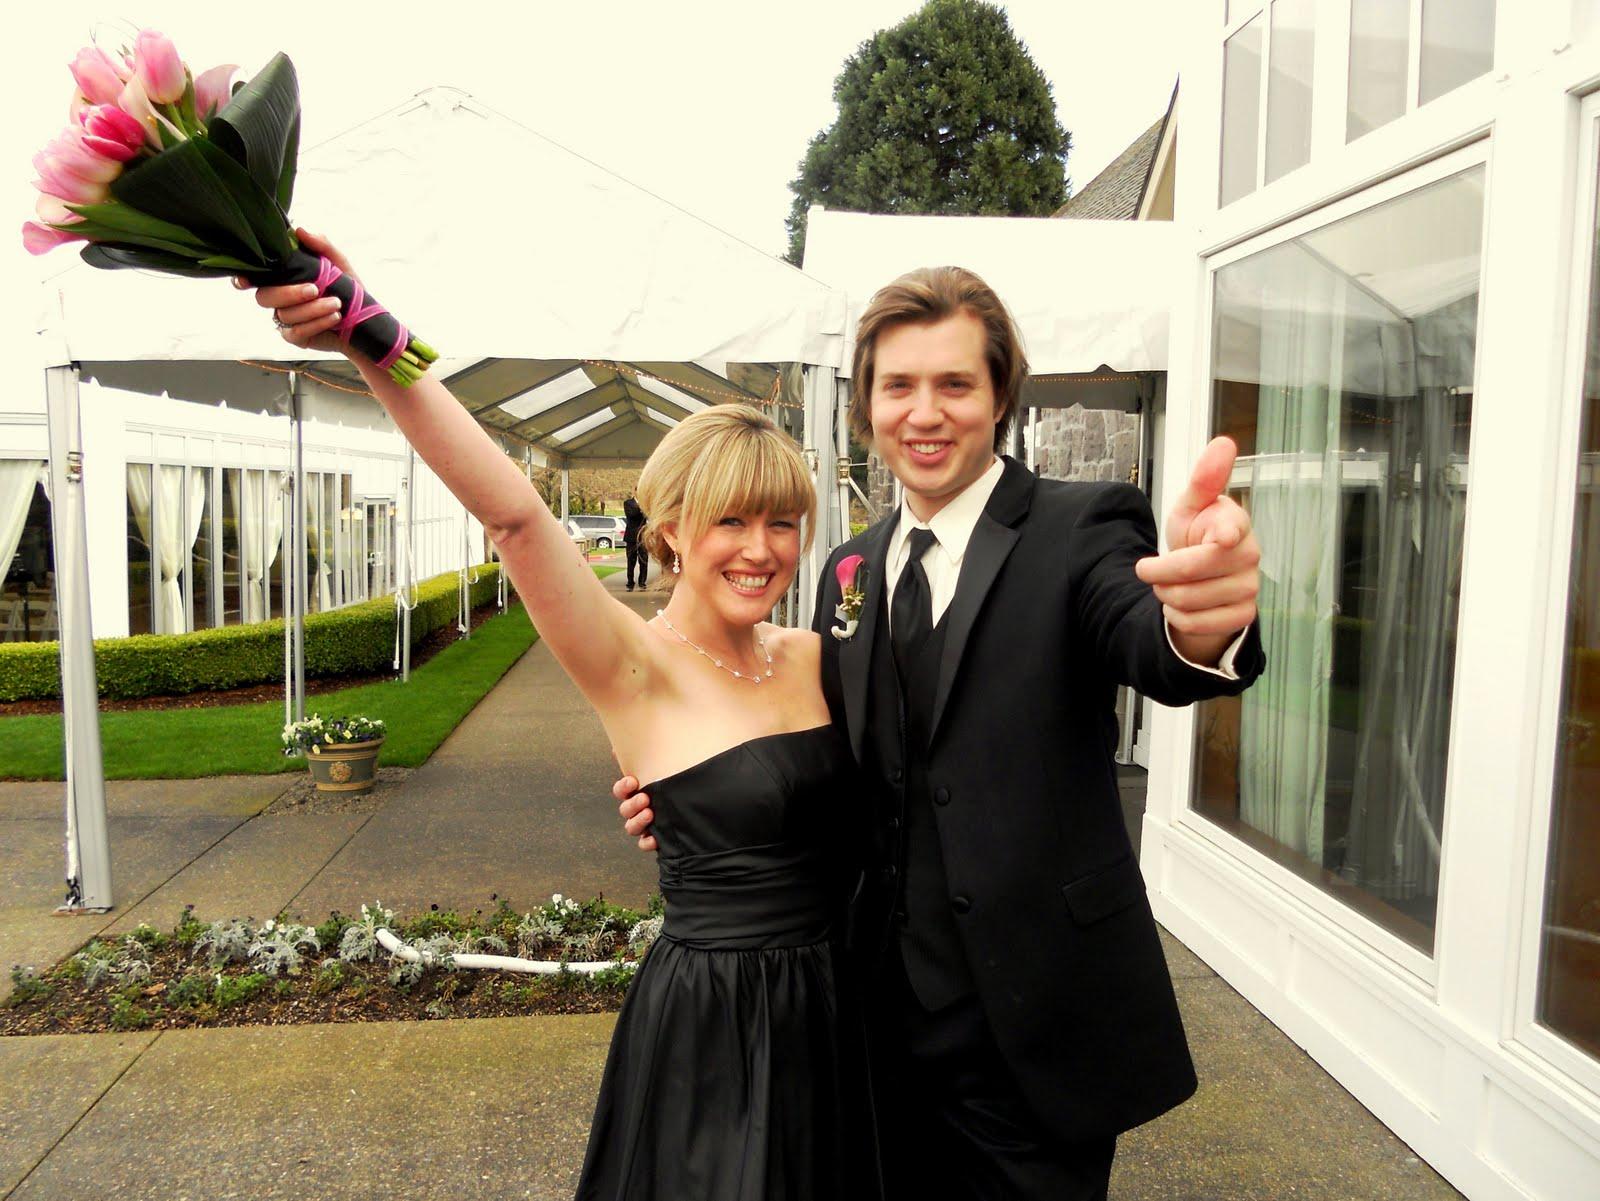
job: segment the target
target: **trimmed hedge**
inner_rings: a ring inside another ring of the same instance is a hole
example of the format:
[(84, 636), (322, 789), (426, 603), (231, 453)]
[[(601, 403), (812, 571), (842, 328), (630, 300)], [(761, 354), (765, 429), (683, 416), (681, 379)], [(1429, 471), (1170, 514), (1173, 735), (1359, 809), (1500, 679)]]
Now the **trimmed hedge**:
[[(279, 682), (284, 678), (284, 622), (283, 618), (174, 635), (145, 635), (94, 640), (98, 694), (105, 699), (128, 699)], [(392, 595), (338, 609), (306, 615), (305, 622), (305, 669), (308, 677), (378, 672), (392, 664), (396, 611)], [(59, 642), (0, 643), (0, 702), (61, 697)], [(458, 610), (457, 572), (447, 572), (419, 583), (410, 635), (413, 645), (454, 619)], [(499, 563), (477, 564), (478, 582), (469, 586), (474, 609), (496, 596)]]

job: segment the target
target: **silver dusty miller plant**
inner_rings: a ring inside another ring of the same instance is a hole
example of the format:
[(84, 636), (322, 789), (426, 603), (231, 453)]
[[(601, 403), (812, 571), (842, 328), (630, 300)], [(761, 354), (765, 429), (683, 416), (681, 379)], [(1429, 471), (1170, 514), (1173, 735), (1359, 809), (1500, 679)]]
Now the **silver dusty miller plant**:
[(664, 923), (664, 917), (656, 916), (642, 919), (630, 928), (627, 936), (628, 948), (635, 956), (642, 956), (649, 948), (660, 934)]
[(249, 924), (242, 919), (230, 918), (213, 923), (195, 939), (192, 949), (193, 956), (205, 956), (211, 967), (218, 968), (230, 963), (246, 963), (250, 956), (250, 948), (255, 939)]
[(361, 919), (345, 929), (338, 950), (338, 957), (345, 962), (375, 961), (385, 952), (377, 937), (377, 931), (381, 928), (386, 928), (393, 922), (393, 912), (383, 907), (381, 901), (376, 901), (371, 905), (361, 904)]
[(284, 974), (297, 976), (301, 967), (301, 947), (320, 952), (320, 941), (315, 931), (306, 926), (292, 923), (279, 924), (270, 918), (259, 930), (247, 953), (261, 972), (274, 977)]
[(74, 955), (72, 961), (81, 967), (84, 987), (93, 990), (105, 982), (120, 988), (147, 980), (151, 977), (151, 966), (148, 960), (148, 948), (136, 938), (127, 935), (119, 944), (96, 943)]

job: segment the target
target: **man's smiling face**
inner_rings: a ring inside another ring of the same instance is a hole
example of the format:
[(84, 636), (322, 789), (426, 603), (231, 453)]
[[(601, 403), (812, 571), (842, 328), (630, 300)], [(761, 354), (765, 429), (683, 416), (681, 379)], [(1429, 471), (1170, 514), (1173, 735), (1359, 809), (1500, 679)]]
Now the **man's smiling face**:
[(994, 459), (995, 427), (1000, 418), (987, 356), (984, 324), (965, 310), (937, 322), (897, 324), (883, 329), (876, 338), (870, 408), (874, 448), (906, 490), (907, 505), (924, 522), (988, 470)]

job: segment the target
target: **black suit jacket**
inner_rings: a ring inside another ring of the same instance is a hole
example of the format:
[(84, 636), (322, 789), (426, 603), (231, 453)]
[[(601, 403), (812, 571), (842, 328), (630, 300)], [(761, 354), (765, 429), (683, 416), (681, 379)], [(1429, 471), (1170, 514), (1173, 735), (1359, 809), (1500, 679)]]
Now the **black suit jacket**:
[[(1192, 1095), (1196, 1083), (1167, 967), (1122, 816), (1115, 774), (1115, 688), (1124, 683), (1169, 706), (1244, 690), (1265, 665), (1255, 627), (1235, 660), (1238, 683), (1188, 666), (1170, 649), (1160, 603), (1134, 572), (1134, 562), (1156, 552), (1155, 524), (1147, 499), (1133, 485), (1041, 481), (1010, 458), (972, 537), (948, 611), (926, 759), (938, 834), (960, 935), (994, 1038), (1017, 1082), (1045, 1126), (1068, 1140), (1105, 1136), (1147, 1121)], [(819, 586), (815, 627), (823, 636), (822, 682), (829, 704), (860, 759), (867, 739), (899, 735), (870, 728), (867, 673), (883, 600), (891, 517), (834, 550)], [(863, 838), (863, 877), (852, 911), (852, 947), (868, 959), (886, 945), (893, 899), (887, 877), (893, 797), (879, 795)], [(863, 554), (865, 602), (856, 634), (844, 641), (830, 635), (840, 592), (833, 565), (849, 554)]]

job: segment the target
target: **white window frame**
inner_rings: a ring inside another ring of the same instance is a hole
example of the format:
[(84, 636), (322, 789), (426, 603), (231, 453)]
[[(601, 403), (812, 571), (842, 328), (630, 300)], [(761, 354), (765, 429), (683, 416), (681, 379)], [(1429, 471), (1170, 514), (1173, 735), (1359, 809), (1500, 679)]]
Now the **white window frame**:
[[(1380, 963), (1420, 993), (1433, 998), (1438, 982), (1437, 954), (1427, 954), (1290, 869), (1273, 861), (1195, 810), (1195, 762), (1200, 736), (1198, 711), (1187, 710), (1189, 733), (1175, 759), (1176, 778), (1183, 781), (1184, 804), (1173, 814), (1173, 824), (1213, 846), (1218, 852), (1262, 877), (1305, 912), (1315, 916), (1327, 934), (1348, 946), (1352, 939)], [(1205, 395), (1205, 420), (1195, 424), (1191, 461), (1208, 439), (1214, 411), (1212, 381), (1215, 274), (1233, 263), (1478, 166), (1485, 171), (1485, 196), (1491, 195), (1493, 168), (1488, 137), (1440, 155), (1418, 167), (1208, 256), (1197, 327), (1202, 333), (1199, 376)], [(1446, 766), (1445, 807), (1472, 803), (1460, 781), (1456, 717), (1463, 702), (1459, 672), (1452, 681), (1452, 718)], [(1446, 896), (1451, 865), (1447, 843), (1441, 854), (1438, 896)], [(1448, 915), (1442, 905), (1435, 915), (1434, 947), (1441, 946)], [(1464, 546), (1471, 546), (1472, 492), (1469, 487)], [(1486, 203), (1480, 242), (1487, 256), (1488, 207)], [(1478, 378), (1483, 341), (1480, 337), (1475, 348), (1474, 379)]]
[(1521, 911), (1515, 955), (1517, 982), (1513, 1019), (1506, 1041), (1512, 1051), (1521, 1051), (1566, 1074), (1591, 1093), (1600, 1094), (1600, 1062), (1536, 1019), (1546, 879), (1549, 868), (1549, 843), (1554, 806), (1555, 768), (1560, 729), (1572, 544), (1577, 483), (1582, 389), (1586, 364), (1591, 277), (1600, 242), (1594, 228), (1600, 167), (1600, 94), (1591, 94), (1581, 102), (1576, 148), (1576, 199), (1565, 259), (1575, 265), (1572, 276), (1555, 461), (1549, 465), (1562, 503), (1558, 504), (1552, 526), (1552, 546), (1566, 548), (1567, 554), (1551, 556), (1537, 722), (1534, 784), (1528, 822)]

